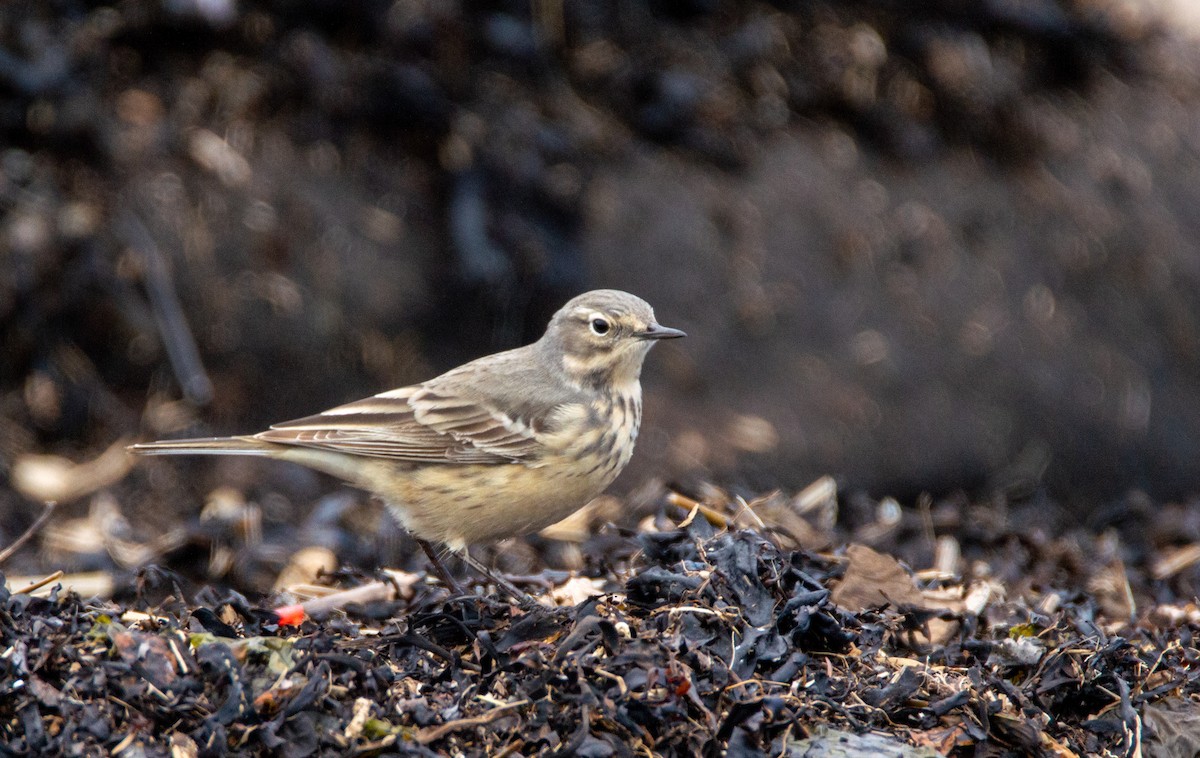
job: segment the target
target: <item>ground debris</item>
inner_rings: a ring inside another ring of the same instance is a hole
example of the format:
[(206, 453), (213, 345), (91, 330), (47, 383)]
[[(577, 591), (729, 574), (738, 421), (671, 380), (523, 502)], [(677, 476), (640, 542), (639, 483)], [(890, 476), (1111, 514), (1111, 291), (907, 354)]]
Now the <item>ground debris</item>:
[[(896, 755), (967, 754), (983, 751), (1068, 755), (1128, 752), (1143, 741), (1142, 712), (1161, 756), (1192, 739), (1163, 714), (1182, 712), (1200, 691), (1191, 624), (1168, 628), (1125, 625), (1118, 636), (1096, 601), (1070, 596), (1050, 612), (998, 591), (975, 603), (927, 604), (934, 589), (885, 554), (859, 546), (827, 555), (797, 549), (770, 529), (724, 529), (695, 509), (678, 527), (665, 518), (629, 540), (642, 554), (620, 572), (587, 579), (604, 593), (561, 606), (504, 602), (483, 595), (451, 599), (441, 587), (416, 579), (407, 598), (368, 600), (290, 627), (235, 592), (206, 589), (188, 603), (173, 595), (140, 609), (53, 590), (48, 596), (0, 593), (0, 687), (12, 695), (0, 702), (0, 741), (19, 754), (128, 749), (186, 754), (483, 753), (614, 755), (655, 754), (806, 755), (834, 741), (850, 751), (863, 740), (884, 740)], [(886, 592), (851, 604), (840, 589), (862, 572), (853, 565), (869, 558), (902, 593)], [(577, 580), (547, 571), (546, 583), (565, 585)], [(708, 505), (717, 516), (746, 505)], [(941, 621), (950, 632), (930, 636), (931, 623)]]

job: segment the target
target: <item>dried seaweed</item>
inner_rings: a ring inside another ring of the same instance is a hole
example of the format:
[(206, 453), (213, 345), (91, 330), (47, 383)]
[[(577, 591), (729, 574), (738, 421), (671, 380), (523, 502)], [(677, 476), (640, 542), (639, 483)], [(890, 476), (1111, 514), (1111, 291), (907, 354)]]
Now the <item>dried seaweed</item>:
[[(347, 752), (579, 754), (783, 754), (822, 727), (851, 734), (886, 733), (899, 742), (954, 753), (988, 749), (1032, 754), (1126, 752), (1141, 732), (1138, 713), (1148, 704), (1200, 694), (1191, 626), (1159, 630), (1128, 628), (1121, 637), (1104, 631), (1089, 600), (1067, 603), (1051, 614), (1039, 614), (1019, 601), (996, 601), (981, 618), (959, 613), (961, 634), (943, 645), (912, 646), (912, 612), (886, 605), (853, 611), (835, 606), (829, 589), (841, 581), (839, 561), (782, 547), (756, 530), (719, 531), (701, 518), (680, 529), (641, 535), (643, 561), (619, 589), (571, 607), (526, 606), (479, 597), (453, 598), (425, 586), (401, 613), (372, 612), (369, 602), (350, 615), (286, 626), (233, 592), (199, 607), (174, 598), (138, 616), (112, 603), (88, 603), (72, 593), (37, 597), (4, 593), (0, 683), (11, 695), (0, 702), (0, 736), (11, 751), (21, 754), (138, 746), (150, 753), (186, 743), (207, 756), (227, 753), (309, 755)], [(988, 625), (987, 615), (1010, 621)]]

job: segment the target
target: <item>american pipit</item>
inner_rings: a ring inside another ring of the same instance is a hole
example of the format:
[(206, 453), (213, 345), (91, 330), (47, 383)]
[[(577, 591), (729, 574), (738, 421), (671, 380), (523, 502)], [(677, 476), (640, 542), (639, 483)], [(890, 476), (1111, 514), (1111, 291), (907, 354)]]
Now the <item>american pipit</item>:
[(657, 339), (684, 337), (684, 332), (657, 324), (652, 308), (644, 300), (619, 290), (596, 290), (573, 298), (553, 316), (543, 337), (531, 345), (473, 360), (430, 380), (343, 405), (309, 417), (276, 425), (256, 435), (153, 442), (130, 447), (140, 454), (231, 454), (267, 456), (324, 471), (380, 496), (395, 517), (416, 538), (446, 578), (430, 542), (445, 545), (478, 570), (491, 574), (468, 554), (466, 546), (533, 532), (563, 519), (600, 493), (629, 462), (641, 422), (640, 372), (647, 352)]

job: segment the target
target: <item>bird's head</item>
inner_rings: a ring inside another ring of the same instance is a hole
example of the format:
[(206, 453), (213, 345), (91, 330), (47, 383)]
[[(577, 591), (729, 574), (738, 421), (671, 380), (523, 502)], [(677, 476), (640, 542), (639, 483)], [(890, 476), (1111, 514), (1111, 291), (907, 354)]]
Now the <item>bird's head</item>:
[(657, 324), (652, 307), (640, 298), (620, 290), (595, 290), (577, 296), (555, 313), (541, 342), (542, 348), (548, 350), (550, 359), (559, 361), (572, 381), (581, 386), (618, 386), (638, 380), (643, 361), (651, 346), (658, 340), (687, 336), (684, 332)]

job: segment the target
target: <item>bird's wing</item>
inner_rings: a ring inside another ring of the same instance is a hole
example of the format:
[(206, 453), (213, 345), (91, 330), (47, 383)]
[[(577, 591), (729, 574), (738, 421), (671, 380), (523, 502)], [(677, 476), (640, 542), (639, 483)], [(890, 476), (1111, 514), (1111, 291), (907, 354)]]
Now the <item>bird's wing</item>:
[(515, 418), (478, 399), (457, 396), (445, 387), (425, 384), (402, 388), (334, 408), (313, 416), (275, 425), (254, 437), (264, 441), (416, 463), (504, 463), (532, 459), (540, 452), (539, 433), (552, 419), (554, 409), (541, 418)]

